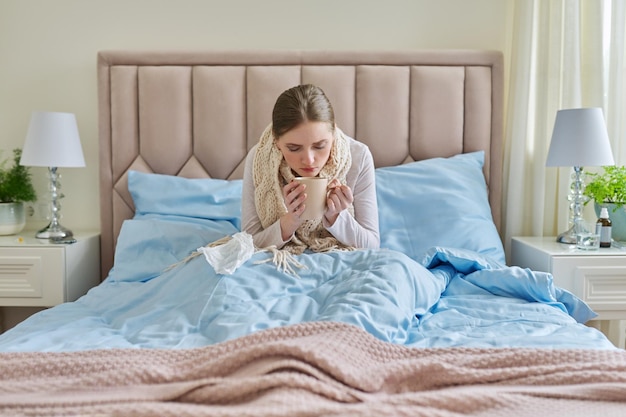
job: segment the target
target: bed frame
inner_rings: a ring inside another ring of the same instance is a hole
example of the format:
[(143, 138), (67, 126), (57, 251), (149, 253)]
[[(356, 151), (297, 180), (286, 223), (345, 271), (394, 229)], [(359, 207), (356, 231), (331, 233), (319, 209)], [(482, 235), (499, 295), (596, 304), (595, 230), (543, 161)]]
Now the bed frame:
[(104, 51), (98, 54), (100, 168), (101, 254), (102, 277), (106, 277), (113, 264), (115, 243), (123, 221), (133, 216), (134, 206), (127, 188), (127, 171), (134, 170), (195, 178), (206, 177), (228, 179), (242, 178), (246, 153), (254, 145), (269, 122), (274, 101), (281, 92), (297, 84), (316, 83), (326, 92), (334, 107), (338, 125), (349, 135), (367, 144), (371, 150), (377, 167), (480, 150), (485, 150), (485, 173), (494, 223), (501, 230), (503, 61), (501, 52), (456, 50), (434, 51), (404, 51), (236, 51), (168, 52)]
[[(540, 408), (545, 415), (581, 415), (624, 416), (626, 392), (626, 351), (610, 348), (595, 330), (576, 325), (555, 303), (557, 290), (547, 277), (497, 267), (486, 257), (466, 256), (458, 250), (443, 250), (429, 269), (430, 279), (415, 261), (388, 251), (353, 253), (354, 267), (335, 256), (319, 255), (337, 271), (336, 280), (347, 278), (350, 288), (325, 281), (306, 308), (317, 312), (315, 297), (331, 294), (327, 287), (339, 288), (334, 304), (346, 303), (345, 315), (354, 314), (359, 326), (342, 322), (345, 316), (327, 313), (324, 320), (312, 313), (313, 320), (273, 327), (299, 298), (274, 297), (286, 288), (300, 298), (300, 283), (264, 265), (269, 274), (261, 289), (246, 283), (260, 277), (252, 272), (245, 282), (207, 273), (202, 259), (157, 277), (121, 273), (94, 289), (83, 301), (46, 310), (4, 335), (1, 344), (7, 350), (38, 344), (43, 352), (0, 352), (0, 414), (75, 415), (254, 415), (437, 415), (535, 416)], [(233, 52), (101, 52), (99, 58), (102, 245), (102, 272), (106, 277), (112, 265), (117, 236), (123, 221), (133, 216), (133, 203), (127, 188), (128, 169), (188, 177), (241, 178), (245, 156), (269, 122), (274, 101), (282, 91), (299, 83), (316, 83), (326, 91), (334, 105), (340, 128), (370, 146), (377, 167), (480, 150), (486, 151), (485, 173), (495, 225), (501, 223), (502, 145), (502, 55), (496, 52), (462, 51), (326, 52), (315, 51), (241, 51)], [(437, 338), (450, 339), (448, 348), (422, 348), (386, 342), (366, 330), (368, 321), (356, 301), (360, 296), (375, 304), (414, 284), (414, 294), (429, 304), (406, 300), (382, 309), (395, 319), (381, 318), (384, 326), (414, 327), (404, 321), (425, 308), (439, 315), (431, 306), (450, 300), (440, 292), (445, 277), (474, 275), (448, 292), (462, 304), (464, 288), (476, 286), (468, 295), (486, 306), (484, 312), (466, 319), (477, 347), (463, 346), (449, 334), (457, 332), (463, 315), (446, 315), (432, 325)], [(534, 320), (517, 309), (490, 324), (489, 313), (529, 301), (528, 311), (543, 311), (532, 300), (550, 292), (554, 313), (531, 335), (514, 319)], [(235, 337), (238, 318), (264, 308), (238, 309), (266, 288), (275, 287), (270, 301), (282, 304), (269, 325), (254, 318), (242, 337)], [(491, 347), (494, 338), (512, 334), (516, 337), (554, 336), (573, 348), (563, 349), (543, 337), (536, 339), (537, 348)], [(78, 346), (87, 337), (97, 348), (72, 352), (47, 352), (51, 346)], [(164, 254), (170, 248), (152, 252), (143, 238), (135, 252), (124, 253), (133, 265), (137, 252)], [(340, 298), (360, 280), (378, 293), (354, 291), (357, 298)], [(226, 341), (185, 349), (186, 343), (210, 343), (210, 332)], [(170, 348), (139, 348), (172, 337)], [(572, 308), (578, 304), (564, 293), (558, 299)], [(306, 282), (322, 281), (314, 270)], [(404, 285), (396, 278), (411, 269)], [(160, 243), (162, 234), (154, 234), (149, 242)], [(487, 280), (494, 281), (492, 298), (490, 286), (480, 287)], [(509, 303), (502, 296), (510, 289), (513, 294)], [(151, 226), (146, 222), (134, 222), (133, 226)], [(360, 259), (375, 256), (373, 264)]]

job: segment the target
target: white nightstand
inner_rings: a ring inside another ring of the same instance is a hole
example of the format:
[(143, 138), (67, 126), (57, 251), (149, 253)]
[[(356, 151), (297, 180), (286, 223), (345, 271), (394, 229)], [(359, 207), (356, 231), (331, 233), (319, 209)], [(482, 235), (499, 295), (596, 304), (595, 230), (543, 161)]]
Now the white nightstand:
[(71, 244), (54, 244), (47, 240), (36, 239), (31, 232), (27, 231), (20, 235), (0, 236), (0, 307), (51, 307), (61, 303), (75, 300), (100, 283), (100, 236), (98, 232), (75, 232), (76, 242)]
[[(576, 249), (575, 245), (569, 245), (558, 243), (555, 237), (513, 237), (511, 244), (511, 264), (539, 271), (549, 272), (553, 275), (555, 285), (568, 290), (586, 302), (598, 315), (597, 320), (626, 320), (626, 249), (620, 247), (602, 248), (590, 251)], [(602, 329), (617, 346), (624, 347), (624, 323), (612, 322), (608, 327), (602, 326)]]

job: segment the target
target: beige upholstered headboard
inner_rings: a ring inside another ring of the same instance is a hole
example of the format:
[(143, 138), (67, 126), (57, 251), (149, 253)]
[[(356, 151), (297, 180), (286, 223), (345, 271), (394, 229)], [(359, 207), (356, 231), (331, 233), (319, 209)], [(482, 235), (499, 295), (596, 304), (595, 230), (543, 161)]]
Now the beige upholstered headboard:
[(238, 178), (242, 176), (245, 156), (270, 121), (274, 100), (284, 90), (298, 84), (311, 83), (321, 86), (333, 104), (338, 124), (344, 132), (369, 145), (377, 167), (400, 164), (405, 162), (480, 150), (486, 153), (485, 171), (494, 221), (499, 229), (501, 220), (503, 64), (501, 52), (454, 50), (430, 51), (249, 51), (151, 52), (105, 51), (98, 55), (102, 272), (105, 277), (113, 264), (114, 246), (123, 221), (133, 216), (133, 203), (127, 188), (127, 173), (129, 169), (189, 177)]

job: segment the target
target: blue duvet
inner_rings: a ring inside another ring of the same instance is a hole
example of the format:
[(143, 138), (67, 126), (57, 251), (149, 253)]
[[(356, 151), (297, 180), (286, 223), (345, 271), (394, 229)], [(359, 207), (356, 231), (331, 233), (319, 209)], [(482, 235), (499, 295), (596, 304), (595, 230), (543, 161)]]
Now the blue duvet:
[(279, 271), (272, 263), (258, 263), (271, 255), (258, 252), (231, 275), (220, 275), (200, 256), (165, 272), (167, 267), (179, 261), (199, 247), (238, 230), (229, 221), (205, 223), (200, 219), (148, 218), (125, 221), (118, 243), (115, 265), (107, 279), (76, 302), (63, 304), (41, 312), (0, 336), (0, 351), (70, 351), (100, 348), (188, 348), (217, 343), (264, 329), (311, 321), (337, 321), (357, 325), (383, 341), (420, 348), (458, 346), (495, 347), (614, 348), (599, 331), (580, 324), (596, 316), (585, 304), (568, 292), (554, 286), (551, 275), (508, 266), (472, 251), (434, 246), (420, 259), (412, 259), (400, 252), (386, 249), (299, 255), (297, 259), (305, 266), (296, 276)]

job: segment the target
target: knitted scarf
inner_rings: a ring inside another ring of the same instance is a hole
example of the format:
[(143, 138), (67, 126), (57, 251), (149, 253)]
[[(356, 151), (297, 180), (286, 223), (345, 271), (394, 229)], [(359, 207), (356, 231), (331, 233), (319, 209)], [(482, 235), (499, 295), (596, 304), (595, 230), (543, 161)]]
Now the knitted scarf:
[[(266, 229), (287, 212), (281, 189), (295, 177), (278, 147), (270, 124), (263, 133), (259, 141), (253, 163), (253, 180), (255, 188), (255, 204), (262, 226)], [(341, 243), (324, 228), (321, 218), (314, 220), (305, 220), (297, 230), (292, 238), (283, 248), (292, 254), (300, 254), (307, 248), (318, 253), (337, 249), (342, 250), (349, 250), (354, 249)], [(351, 166), (351, 154), (348, 139), (340, 129), (335, 128), (335, 139), (327, 162), (318, 175), (329, 180), (338, 179), (342, 184), (346, 184), (346, 176)], [(353, 207), (349, 206), (349, 211), (353, 214)]]

